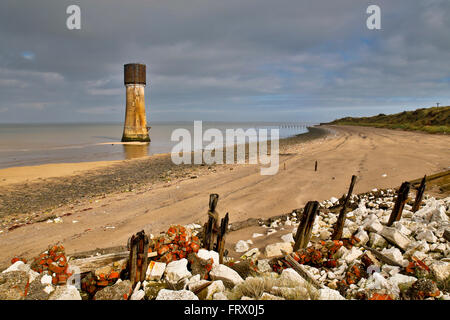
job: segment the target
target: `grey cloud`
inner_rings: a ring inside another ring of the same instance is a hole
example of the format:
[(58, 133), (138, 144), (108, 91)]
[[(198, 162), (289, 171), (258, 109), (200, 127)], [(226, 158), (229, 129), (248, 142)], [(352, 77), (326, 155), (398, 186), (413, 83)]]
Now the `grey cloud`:
[[(148, 114), (152, 120), (269, 120), (326, 121), (338, 116), (378, 113), (428, 106), (438, 101), (450, 104), (450, 56), (449, 23), (450, 2), (437, 0), (398, 1), (378, 0), (382, 13), (382, 31), (370, 31), (365, 27), (366, 9), (372, 1), (350, 0), (331, 1), (268, 0), (224, 1), (202, 0), (128, 0), (65, 1), (49, 0), (32, 1), (4, 0), (0, 4), (0, 111), (0, 122), (33, 121), (122, 121), (124, 106), (123, 63), (136, 62), (147, 63), (149, 84), (147, 91)], [(78, 3), (82, 10), (82, 31), (70, 31), (65, 28), (66, 6)], [(24, 59), (23, 52), (33, 53), (34, 59)]]

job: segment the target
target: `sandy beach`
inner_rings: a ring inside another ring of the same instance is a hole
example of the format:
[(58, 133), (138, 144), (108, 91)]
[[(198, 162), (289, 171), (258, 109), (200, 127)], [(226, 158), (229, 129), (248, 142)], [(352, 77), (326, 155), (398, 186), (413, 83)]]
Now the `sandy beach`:
[[(174, 166), (167, 155), (160, 155), (147, 158), (114, 162), (55, 165), (0, 170), (0, 194), (2, 218), (0, 229), (0, 266), (6, 266), (14, 255), (31, 257), (42, 251), (50, 244), (59, 243), (64, 245), (68, 253), (125, 245), (130, 235), (143, 229), (147, 232), (156, 234), (166, 229), (171, 224), (204, 223), (206, 216), (209, 194), (217, 192), (220, 196), (218, 210), (222, 215), (229, 211), (231, 222), (244, 220), (248, 218), (265, 218), (286, 213), (303, 206), (309, 200), (325, 200), (333, 196), (338, 197), (346, 192), (352, 174), (359, 176), (354, 193), (366, 192), (374, 188), (396, 188), (404, 181), (446, 170), (450, 167), (450, 140), (449, 136), (364, 127), (342, 126), (325, 126), (332, 134), (315, 139), (288, 139), (281, 144), (279, 173), (273, 176), (261, 176), (258, 165)], [(62, 223), (47, 223), (48, 219), (59, 216)], [(45, 199), (54, 209), (44, 209)], [(318, 171), (314, 172), (314, 162), (318, 160)], [(17, 204), (18, 208), (10, 208), (11, 203)]]

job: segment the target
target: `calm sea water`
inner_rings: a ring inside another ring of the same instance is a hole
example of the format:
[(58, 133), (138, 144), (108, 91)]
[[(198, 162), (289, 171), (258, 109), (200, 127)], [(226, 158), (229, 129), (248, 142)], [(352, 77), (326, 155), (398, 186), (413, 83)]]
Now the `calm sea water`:
[[(144, 145), (131, 145), (115, 144), (121, 140), (124, 123), (92, 124), (0, 124), (0, 168), (37, 165), (51, 163), (67, 163), (91, 161), (119, 160), (136, 158), (154, 154), (170, 152), (172, 148), (177, 142), (171, 142), (171, 133), (178, 128), (184, 128), (190, 131), (193, 137), (193, 122), (176, 122), (172, 123), (151, 123), (150, 135), (151, 143)], [(203, 132), (210, 128), (218, 128), (225, 135), (225, 129), (249, 128), (262, 129), (279, 128), (281, 138), (287, 137), (307, 132), (306, 125), (313, 124), (290, 123), (245, 123), (203, 122)]]

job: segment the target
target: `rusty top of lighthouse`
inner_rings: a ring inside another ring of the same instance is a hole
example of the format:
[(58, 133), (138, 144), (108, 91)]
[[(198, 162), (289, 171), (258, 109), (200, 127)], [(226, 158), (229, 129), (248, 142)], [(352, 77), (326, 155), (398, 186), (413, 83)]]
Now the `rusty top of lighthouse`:
[(135, 63), (131, 63), (129, 64), (125, 64), (124, 67), (124, 83), (125, 85), (130, 84), (141, 84), (146, 85), (146, 65), (144, 64)]

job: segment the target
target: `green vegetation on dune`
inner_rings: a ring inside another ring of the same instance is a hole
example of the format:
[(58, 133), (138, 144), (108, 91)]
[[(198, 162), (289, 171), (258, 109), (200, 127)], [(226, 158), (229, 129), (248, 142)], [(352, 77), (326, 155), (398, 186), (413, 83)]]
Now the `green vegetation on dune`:
[(418, 109), (414, 111), (405, 111), (400, 113), (389, 115), (381, 114), (371, 117), (364, 117), (358, 118), (348, 117), (336, 120), (329, 124), (367, 126), (384, 128), (421, 131), (432, 133), (450, 134), (450, 106), (446, 106), (444, 107), (437, 107)]

